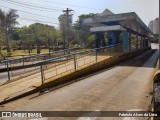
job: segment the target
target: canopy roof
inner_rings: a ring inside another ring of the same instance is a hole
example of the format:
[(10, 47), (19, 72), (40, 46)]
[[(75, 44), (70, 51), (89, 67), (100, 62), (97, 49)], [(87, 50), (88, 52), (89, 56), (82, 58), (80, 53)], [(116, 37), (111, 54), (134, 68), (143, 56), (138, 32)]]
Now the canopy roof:
[(129, 32), (129, 30), (133, 33), (137, 33), (144, 36), (148, 36), (152, 33), (149, 29), (145, 24), (139, 17), (135, 12), (131, 12), (127, 13), (115, 14), (105, 15), (101, 15), (93, 17), (90, 17), (82, 19), (83, 24), (93, 27), (110, 26), (116, 25), (120, 25), (127, 29)]

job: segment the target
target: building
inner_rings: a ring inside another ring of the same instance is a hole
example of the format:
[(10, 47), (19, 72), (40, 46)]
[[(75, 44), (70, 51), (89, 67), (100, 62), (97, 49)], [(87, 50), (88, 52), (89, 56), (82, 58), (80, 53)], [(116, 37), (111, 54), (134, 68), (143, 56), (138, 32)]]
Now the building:
[(69, 15), (67, 19), (67, 15), (65, 14), (63, 14), (58, 17), (59, 21), (59, 24), (60, 30), (64, 30), (68, 25), (68, 21), (69, 23), (69, 27), (73, 26), (72, 25), (72, 21), (73, 21), (72, 15)]
[(107, 9), (106, 9), (99, 15), (102, 16), (109, 15), (113, 15), (114, 13)]
[(106, 46), (115, 46), (120, 45), (120, 46), (124, 52), (125, 52), (136, 49), (140, 49), (145, 48), (150, 46), (150, 37), (151, 31), (140, 18), (135, 12), (122, 13), (116, 14), (112, 13), (110, 10), (106, 9), (100, 14), (96, 16), (89, 16), (82, 19), (82, 24), (90, 27), (90, 32), (96, 36), (96, 48), (98, 48)]
[(153, 34), (159, 34), (159, 18), (155, 18), (157, 19), (151, 21), (148, 26), (150, 30), (151, 30)]

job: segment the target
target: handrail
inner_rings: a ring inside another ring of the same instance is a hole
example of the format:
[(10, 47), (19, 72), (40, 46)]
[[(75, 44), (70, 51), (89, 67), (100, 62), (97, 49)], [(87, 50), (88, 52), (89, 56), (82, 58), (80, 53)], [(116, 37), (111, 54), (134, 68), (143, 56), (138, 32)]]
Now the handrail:
[(70, 50), (75, 50), (73, 49), (81, 48), (79, 47), (75, 48), (71, 48), (57, 51), (45, 53), (41, 54), (37, 54), (29, 56), (28, 56), (22, 58), (18, 58), (5, 60), (0, 61), (0, 63), (5, 63), (15, 61), (21, 60), (29, 58), (41, 56), (45, 56), (47, 54), (51, 54), (58, 53)]
[(74, 50), (75, 49), (80, 48), (82, 47), (79, 47), (75, 48), (71, 48), (60, 50), (51, 52), (43, 53), (42, 55), (48, 54), (52, 54), (62, 52), (70, 50)]
[(37, 54), (35, 55), (28, 56), (21, 58), (17, 58), (13, 59), (5, 60), (0, 61), (0, 63), (4, 63), (8, 62), (21, 60), (34, 57), (40, 56), (44, 56), (45, 55)]
[(37, 63), (34, 64), (38, 65), (42, 65), (48, 62), (53, 62), (59, 60), (59, 59), (68, 57), (73, 56), (79, 54), (85, 53), (93, 51), (101, 50), (102, 49), (111, 48), (122, 44), (114, 44), (116, 45), (111, 45), (103, 47), (91, 49), (89, 50), (78, 52), (77, 52), (70, 54), (65, 55), (58, 57), (53, 58), (46, 60), (37, 62)]

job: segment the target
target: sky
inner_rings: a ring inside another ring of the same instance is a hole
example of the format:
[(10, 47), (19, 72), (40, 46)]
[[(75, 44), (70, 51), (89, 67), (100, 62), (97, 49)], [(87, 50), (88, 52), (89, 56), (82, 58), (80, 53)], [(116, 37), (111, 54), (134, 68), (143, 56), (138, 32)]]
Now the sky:
[(39, 22), (39, 23), (48, 24), (53, 26), (58, 27), (58, 18), (60, 14), (63, 14), (63, 10), (67, 8), (74, 10), (74, 12), (72, 12), (73, 16), (73, 20), (74, 22), (78, 20), (78, 16), (82, 14), (95, 13), (102, 13), (106, 8), (116, 14), (130, 12), (136, 12), (143, 22), (148, 26), (149, 22), (159, 17), (159, 0), (0, 0), (0, 9), (1, 9), (6, 12), (11, 8), (16, 9), (19, 16), (18, 20), (19, 24), (18, 27), (27, 26), (34, 23)]

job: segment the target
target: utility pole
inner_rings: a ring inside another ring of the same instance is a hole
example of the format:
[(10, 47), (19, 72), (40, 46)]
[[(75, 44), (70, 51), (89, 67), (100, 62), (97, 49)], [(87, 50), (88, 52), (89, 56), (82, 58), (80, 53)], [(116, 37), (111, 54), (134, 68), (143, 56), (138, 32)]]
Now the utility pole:
[[(67, 18), (67, 37), (68, 47), (69, 49), (69, 35), (70, 37), (69, 33), (70, 34), (69, 30), (70, 24), (69, 26), (70, 21), (69, 20), (69, 16), (74, 15), (69, 13), (75, 10), (73, 10), (68, 8), (65, 10), (62, 11), (65, 13), (65, 14)], [(64, 44), (65, 44), (65, 43), (64, 42)]]

